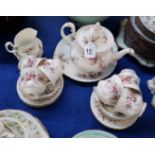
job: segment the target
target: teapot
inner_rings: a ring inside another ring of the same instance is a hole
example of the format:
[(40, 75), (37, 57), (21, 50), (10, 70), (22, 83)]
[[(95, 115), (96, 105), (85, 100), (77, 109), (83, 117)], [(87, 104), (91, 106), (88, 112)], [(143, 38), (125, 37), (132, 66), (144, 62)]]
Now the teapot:
[[(123, 50), (119, 52), (117, 52), (117, 48), (116, 43), (115, 43), (113, 34), (106, 28), (100, 25), (100, 23), (93, 24), (84, 26), (82, 27), (76, 32), (75, 25), (70, 22), (66, 22), (61, 28), (61, 35), (65, 42), (70, 45), (71, 49), (70, 53), (71, 61), (76, 65), (79, 70), (80, 71), (89, 73), (92, 72), (104, 72), (104, 69), (109, 67), (112, 64), (116, 64), (119, 59), (120, 59), (127, 54), (133, 53), (133, 50), (129, 48)], [(65, 28), (69, 28), (71, 29), (71, 33), (69, 36), (64, 33)]]
[(37, 39), (37, 31), (34, 29), (30, 28), (26, 28), (22, 30), (15, 36), (14, 41), (14, 43), (13, 43), (9, 41), (5, 43), (5, 47), (6, 49), (9, 53), (13, 53), (17, 58), (18, 59), (20, 59), (26, 56), (31, 55), (37, 57), (41, 57), (43, 53), (43, 49), (42, 45), (43, 46), (41, 41), (38, 37)]

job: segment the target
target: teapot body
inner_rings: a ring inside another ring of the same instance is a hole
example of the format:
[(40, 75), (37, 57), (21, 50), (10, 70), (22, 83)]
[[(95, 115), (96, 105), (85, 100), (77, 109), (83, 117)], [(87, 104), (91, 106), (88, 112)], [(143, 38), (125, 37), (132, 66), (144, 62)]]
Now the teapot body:
[[(130, 53), (130, 49), (122, 52), (118, 52), (118, 49), (116, 43), (115, 43), (113, 34), (106, 28), (100, 25), (100, 23), (93, 24), (84, 26), (82, 27), (76, 32), (74, 23), (66, 23), (62, 26), (61, 31), (61, 33), (62, 37), (66, 43), (70, 45), (70, 56), (72, 63), (76, 66), (79, 71), (79, 72), (86, 73), (102, 73), (112, 65), (116, 65), (118, 60), (124, 56), (126, 54)], [(64, 34), (64, 29), (67, 27), (71, 28), (71, 32), (73, 32), (69, 35), (72, 37), (66, 37), (68, 36)]]

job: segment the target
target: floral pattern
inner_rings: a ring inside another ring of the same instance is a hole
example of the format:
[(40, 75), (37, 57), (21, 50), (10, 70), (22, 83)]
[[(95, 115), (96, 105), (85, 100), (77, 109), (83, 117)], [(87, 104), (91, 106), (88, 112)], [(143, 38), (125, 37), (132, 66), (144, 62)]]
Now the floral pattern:
[(26, 64), (23, 65), (23, 68), (32, 67), (34, 66), (36, 62), (36, 58), (32, 57), (29, 57), (26, 63)]
[(69, 59), (66, 58), (65, 53), (60, 53), (58, 56), (61, 61), (67, 63), (69, 63)]
[(127, 99), (127, 102), (126, 107), (130, 109), (133, 108), (131, 107), (135, 105), (134, 104), (137, 100), (137, 95), (135, 93), (131, 92), (130, 92), (126, 99)]
[(134, 84), (138, 84), (138, 82), (137, 78), (133, 77), (135, 76), (129, 75), (125, 75), (121, 77), (122, 82), (125, 83)]
[(99, 73), (93, 72), (89, 73), (77, 73), (77, 76), (83, 78), (94, 79), (102, 75), (102, 72), (97, 72)]

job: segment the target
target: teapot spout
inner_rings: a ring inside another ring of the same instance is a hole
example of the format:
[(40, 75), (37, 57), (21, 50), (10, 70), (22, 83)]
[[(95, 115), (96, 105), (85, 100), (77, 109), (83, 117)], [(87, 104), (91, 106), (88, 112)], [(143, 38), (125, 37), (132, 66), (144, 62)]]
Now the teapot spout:
[(122, 50), (116, 54), (116, 59), (118, 60), (125, 56), (127, 54), (134, 54), (134, 50), (130, 48), (127, 48)]

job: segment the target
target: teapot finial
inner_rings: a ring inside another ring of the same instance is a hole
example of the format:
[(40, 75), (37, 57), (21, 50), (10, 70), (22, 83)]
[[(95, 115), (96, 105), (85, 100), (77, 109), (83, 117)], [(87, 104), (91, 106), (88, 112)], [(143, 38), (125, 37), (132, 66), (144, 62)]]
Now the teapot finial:
[(116, 54), (116, 60), (119, 60), (120, 59), (127, 54), (134, 54), (134, 50), (131, 48), (127, 48), (122, 50)]
[(100, 22), (98, 22), (94, 25), (96, 29), (100, 29), (101, 27), (101, 26)]
[(100, 22), (98, 22), (94, 25), (98, 26), (101, 26)]

